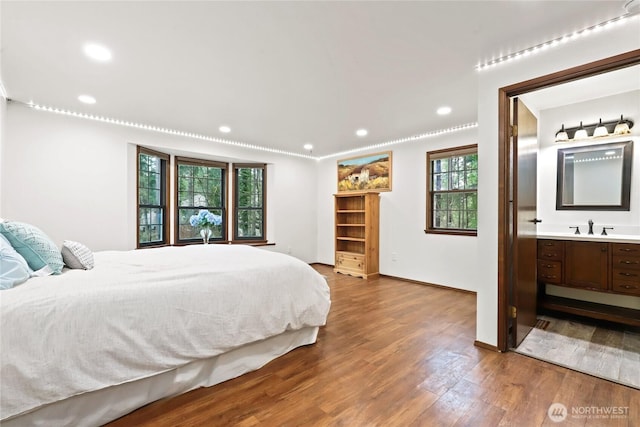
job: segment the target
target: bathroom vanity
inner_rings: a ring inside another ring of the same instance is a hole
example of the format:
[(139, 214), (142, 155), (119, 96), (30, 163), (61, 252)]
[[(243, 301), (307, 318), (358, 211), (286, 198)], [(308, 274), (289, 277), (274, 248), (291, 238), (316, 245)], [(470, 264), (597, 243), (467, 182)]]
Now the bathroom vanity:
[(640, 326), (640, 309), (628, 308), (578, 299), (561, 297), (547, 294), (547, 285), (632, 297), (640, 297), (640, 236), (577, 235), (570, 237), (562, 233), (538, 234), (537, 253), (538, 306), (543, 311), (562, 312), (635, 326)]

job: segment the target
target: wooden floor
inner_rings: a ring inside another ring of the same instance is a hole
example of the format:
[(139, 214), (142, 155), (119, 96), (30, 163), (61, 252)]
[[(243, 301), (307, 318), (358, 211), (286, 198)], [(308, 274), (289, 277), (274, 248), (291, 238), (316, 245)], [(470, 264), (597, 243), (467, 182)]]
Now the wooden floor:
[[(332, 292), (332, 306), (327, 325), (320, 330), (317, 344), (297, 349), (256, 371), (222, 384), (151, 404), (110, 424), (110, 427), (133, 426), (316, 426), (519, 426), (640, 426), (640, 391), (514, 353), (497, 353), (474, 346), (476, 297), (471, 294), (384, 278), (367, 281), (333, 273), (329, 267), (317, 266), (318, 271), (327, 276)], [(551, 403), (561, 403), (569, 410), (565, 422), (555, 423), (546, 414)], [(627, 414), (614, 419), (584, 414), (597, 408), (602, 413), (612, 407), (627, 408)]]

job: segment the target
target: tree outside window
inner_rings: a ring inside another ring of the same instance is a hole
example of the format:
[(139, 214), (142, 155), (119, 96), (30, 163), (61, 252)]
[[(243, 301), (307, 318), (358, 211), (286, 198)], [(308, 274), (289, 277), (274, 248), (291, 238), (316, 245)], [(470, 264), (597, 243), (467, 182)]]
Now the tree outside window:
[(234, 240), (251, 241), (266, 241), (265, 218), (265, 190), (266, 186), (265, 165), (245, 164), (235, 164), (234, 169)]

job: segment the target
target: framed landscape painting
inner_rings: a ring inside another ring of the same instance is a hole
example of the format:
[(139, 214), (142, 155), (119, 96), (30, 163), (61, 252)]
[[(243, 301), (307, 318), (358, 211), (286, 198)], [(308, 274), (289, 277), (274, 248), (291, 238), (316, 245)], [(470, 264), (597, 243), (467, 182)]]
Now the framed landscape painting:
[(392, 175), (392, 152), (388, 151), (340, 160), (337, 161), (338, 181), (338, 192), (361, 191), (375, 190), (376, 191), (391, 191)]

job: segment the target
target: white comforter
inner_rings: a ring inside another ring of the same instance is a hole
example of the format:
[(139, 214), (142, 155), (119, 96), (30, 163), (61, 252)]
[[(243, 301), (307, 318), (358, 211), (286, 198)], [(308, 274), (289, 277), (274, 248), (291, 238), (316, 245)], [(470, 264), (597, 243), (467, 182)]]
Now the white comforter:
[(71, 396), (143, 378), (181, 366), (193, 360), (211, 357), (240, 346), (291, 330), (325, 324), (330, 305), (329, 289), (322, 276), (305, 263), (289, 256), (247, 246), (210, 244), (120, 252), (110, 251), (96, 253), (94, 270), (66, 270), (61, 275), (30, 279), (23, 285), (0, 292), (0, 419), (5, 419)]

